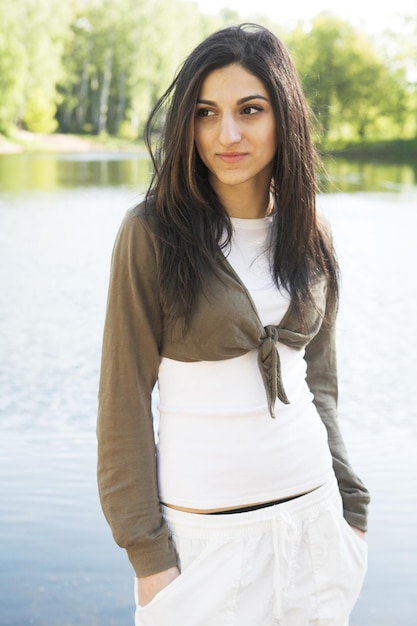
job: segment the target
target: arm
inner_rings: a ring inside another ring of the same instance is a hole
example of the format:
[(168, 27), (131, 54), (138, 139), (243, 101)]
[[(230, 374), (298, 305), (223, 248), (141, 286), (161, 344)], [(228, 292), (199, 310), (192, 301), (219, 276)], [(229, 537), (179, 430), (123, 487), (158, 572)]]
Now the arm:
[(151, 393), (158, 375), (161, 334), (161, 317), (157, 289), (157, 258), (153, 237), (139, 216), (129, 213), (122, 225), (114, 246), (104, 334), (99, 392), (99, 404), (97, 428), (98, 446), (98, 483), (102, 507), (116, 542), (125, 549), (138, 577), (148, 576), (176, 566), (176, 555), (160, 510), (157, 484), (155, 450), (151, 406)]
[(327, 428), (329, 446), (333, 460), (333, 466), (338, 482), (343, 502), (344, 516), (350, 525), (363, 531), (367, 529), (367, 507), (370, 500), (369, 493), (350, 465), (346, 448), (339, 427), (337, 416), (337, 397), (338, 393), (335, 333), (335, 319), (327, 324), (323, 323), (318, 333), (306, 347), (305, 358), (307, 365), (307, 383), (314, 396), (314, 402), (322, 420)]

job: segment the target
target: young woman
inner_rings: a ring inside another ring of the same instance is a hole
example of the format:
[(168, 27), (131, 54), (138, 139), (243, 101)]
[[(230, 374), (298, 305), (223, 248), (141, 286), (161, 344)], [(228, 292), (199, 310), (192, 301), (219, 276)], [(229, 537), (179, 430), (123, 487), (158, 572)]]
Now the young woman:
[[(136, 626), (300, 626), (309, 625), (344, 626), (360, 591), (366, 568), (367, 548), (365, 539), (368, 492), (351, 468), (336, 419), (337, 387), (335, 345), (335, 320), (338, 296), (338, 270), (330, 236), (315, 214), (315, 156), (309, 134), (307, 108), (295, 69), (283, 44), (270, 32), (254, 24), (223, 29), (207, 38), (190, 55), (151, 115), (146, 134), (154, 165), (154, 175), (144, 202), (128, 213), (120, 229), (114, 249), (103, 348), (98, 417), (99, 466), (98, 475), (102, 506), (117, 543), (126, 549), (137, 578)], [(151, 394), (158, 384), (160, 421), (155, 447)], [(153, 130), (165, 119), (157, 152), (151, 149)]]

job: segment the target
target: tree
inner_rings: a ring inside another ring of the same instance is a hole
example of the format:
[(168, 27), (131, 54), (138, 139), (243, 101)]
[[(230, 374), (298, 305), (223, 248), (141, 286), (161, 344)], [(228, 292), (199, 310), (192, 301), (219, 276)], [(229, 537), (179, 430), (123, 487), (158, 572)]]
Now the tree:
[(56, 110), (56, 84), (61, 75), (62, 69), (61, 58), (69, 14), (64, 3), (54, 0), (0, 0), (0, 21), (2, 25), (0, 36), (0, 128), (4, 132), (10, 132), (14, 125), (18, 124), (36, 132), (51, 132), (56, 126), (55, 116)]
[(376, 44), (381, 56), (401, 86), (402, 92), (400, 100), (393, 103), (395, 109), (397, 132), (409, 137), (417, 137), (417, 14), (412, 15), (397, 15), (394, 21)]
[(104, 131), (117, 134), (122, 126), (125, 133), (136, 136), (140, 135), (151, 107), (173, 78), (177, 66), (193, 45), (202, 38), (206, 22), (195, 3), (173, 0), (119, 0), (117, 4), (112, 0), (97, 0), (94, 4), (79, 7), (75, 14), (65, 56), (66, 78), (58, 85), (63, 100), (58, 112), (59, 127), (65, 131), (91, 131), (98, 134)]
[(303, 22), (288, 36), (287, 40), (296, 62), (308, 101), (320, 125), (321, 140), (324, 144), (330, 138), (342, 137), (347, 130), (350, 137), (355, 135), (362, 139), (366, 138), (370, 130), (377, 129), (380, 118), (393, 116), (394, 102), (401, 102), (402, 95), (401, 86), (395, 75), (377, 53), (371, 41), (357, 31), (348, 23), (328, 13), (322, 13), (310, 23)]
[(377, 133), (382, 120), (388, 118), (392, 120), (398, 116), (401, 109), (401, 100), (403, 93), (396, 76), (378, 56), (371, 42), (360, 35), (351, 38), (350, 46), (346, 46), (343, 57), (345, 66), (344, 79), (338, 82), (336, 89), (338, 103), (337, 110), (338, 114), (346, 124), (346, 121), (360, 139), (364, 140)]
[(16, 119), (21, 100), (21, 94), (24, 87), (24, 76), (26, 64), (26, 56), (24, 44), (21, 34), (21, 5), (13, 0), (0, 0), (0, 21), (1, 25), (0, 36), (0, 132), (7, 134), (11, 131)]
[(56, 0), (23, 0), (23, 20), (21, 26), (26, 55), (24, 83), (19, 120), (29, 131), (49, 133), (55, 130), (57, 126), (55, 117), (58, 100), (56, 86), (63, 73), (62, 57), (65, 39), (71, 14), (66, 4)]
[[(208, 34), (224, 25), (240, 21), (236, 12), (225, 9), (216, 16), (203, 15), (195, 2), (183, 0), (37, 0), (0, 0), (0, 132), (10, 132), (15, 124), (36, 132), (51, 132), (57, 127), (64, 132), (124, 133), (130, 137), (140, 137), (151, 108), (172, 80), (179, 65), (195, 45)], [(399, 135), (417, 131), (417, 66), (410, 61), (416, 50), (416, 19), (406, 21), (408, 37), (402, 38), (387, 34), (384, 41), (389, 43), (382, 52), (348, 23), (328, 13), (322, 13), (311, 21), (300, 22), (291, 32), (280, 33), (289, 46), (299, 71), (307, 98), (319, 124), (322, 143), (344, 139)], [(279, 27), (257, 17), (258, 21), (278, 32)]]

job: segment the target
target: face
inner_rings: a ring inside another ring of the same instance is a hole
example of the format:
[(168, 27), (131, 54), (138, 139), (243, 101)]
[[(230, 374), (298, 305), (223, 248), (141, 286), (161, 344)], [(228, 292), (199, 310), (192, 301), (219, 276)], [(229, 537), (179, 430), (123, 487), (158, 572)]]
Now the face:
[(210, 183), (219, 194), (225, 186), (245, 187), (263, 192), (269, 189), (272, 174), (273, 162), (277, 148), (276, 123), (271, 101), (265, 86), (256, 76), (236, 63), (211, 72), (205, 79), (201, 88), (196, 106), (195, 127), (195, 144), (200, 157), (208, 169)]

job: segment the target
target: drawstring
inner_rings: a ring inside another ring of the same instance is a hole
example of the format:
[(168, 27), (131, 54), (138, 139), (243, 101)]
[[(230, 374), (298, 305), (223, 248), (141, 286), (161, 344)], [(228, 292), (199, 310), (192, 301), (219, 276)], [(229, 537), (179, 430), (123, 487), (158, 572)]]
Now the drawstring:
[(291, 579), (291, 568), (294, 540), (297, 533), (297, 527), (288, 511), (282, 511), (271, 519), (274, 556), (273, 581), (274, 579), (274, 619), (278, 620), (282, 619), (282, 610), (281, 599), (284, 594), (285, 588)]
[(282, 379), (280, 357), (276, 346), (279, 336), (279, 329), (275, 326), (269, 325), (264, 328), (266, 335), (262, 340), (258, 352), (258, 363), (266, 391), (269, 411), (272, 418), (275, 418), (275, 404), (277, 397), (285, 404), (290, 404), (284, 388)]

